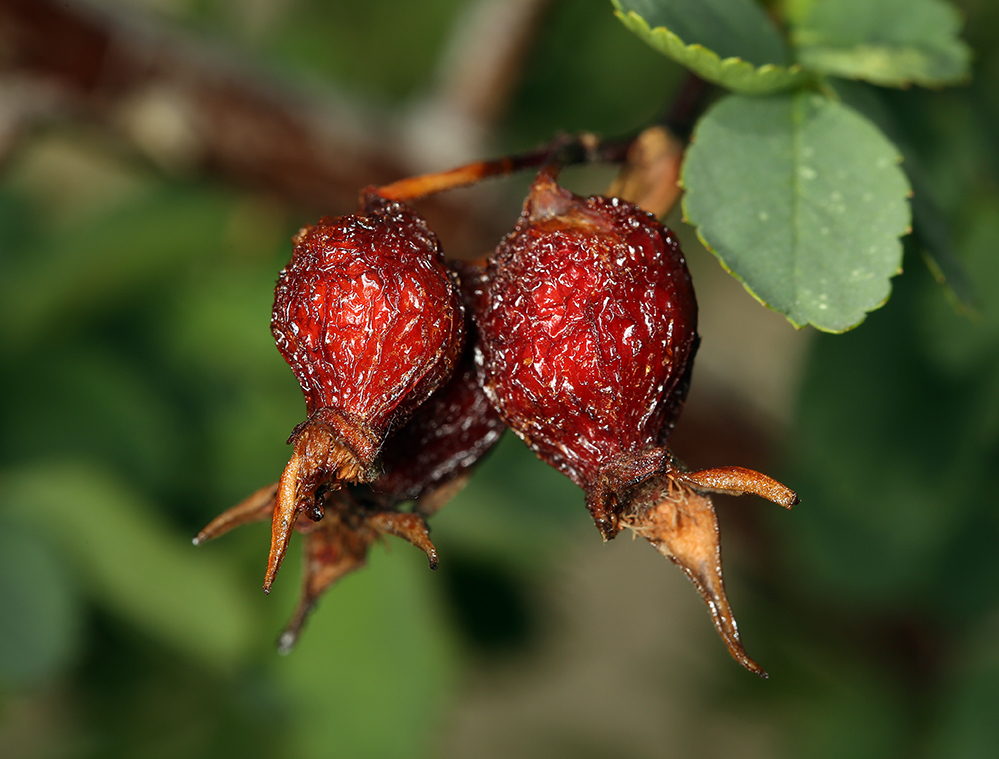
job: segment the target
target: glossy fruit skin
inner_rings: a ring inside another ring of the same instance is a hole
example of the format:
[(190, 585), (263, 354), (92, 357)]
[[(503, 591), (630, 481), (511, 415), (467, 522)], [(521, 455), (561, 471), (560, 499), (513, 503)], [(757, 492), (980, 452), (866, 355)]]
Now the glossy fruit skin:
[(371, 479), (378, 474), (374, 461), (387, 430), (402, 424), (451, 374), (463, 345), (464, 312), (453, 280), (444, 265), (437, 238), (415, 212), (404, 204), (387, 201), (369, 193), (364, 197), (364, 213), (323, 220), (295, 236), (293, 258), (278, 277), (271, 326), (277, 346), (293, 370), (304, 392), (309, 420), (325, 422), (366, 468), (361, 479)]
[(487, 397), (479, 382), (475, 359), (478, 336), (471, 314), (482, 302), (482, 270), (453, 261), (449, 266), (459, 275), (460, 289), (467, 314), (465, 348), (451, 379), (419, 407), (407, 424), (389, 437), (382, 449), (383, 474), (370, 486), (372, 490), (387, 497), (393, 506), (410, 499), (420, 499), (465, 476), (498, 442), (506, 425)]
[(502, 240), (488, 266), (485, 305), (477, 319), (481, 337), (478, 360), (483, 387), (505, 420), (539, 456), (586, 490), (588, 507), (605, 539), (617, 533), (620, 494), (666, 466), (668, 456), (664, 444), (682, 407), (696, 344), (697, 305), (689, 273), (675, 236), (648, 213), (623, 200), (601, 197), (581, 198), (558, 186), (544, 170), (535, 182), (515, 229)]
[[(287, 652), (294, 646), (312, 610), (331, 585), (365, 564), (369, 547), (388, 533), (405, 539), (425, 552), (432, 568), (437, 567), (437, 556), (425, 519), (433, 515), (463, 486), (475, 465), (496, 445), (506, 425), (488, 401), (478, 381), (474, 358), (475, 330), (470, 318), (466, 316), (467, 341), (459, 363), (451, 378), (431, 395), (400, 428), (389, 430), (380, 449), (382, 472), (370, 481), (338, 487), (316, 480), (307, 472), (304, 482), (314, 506), (295, 516), (281, 533), (278, 557), (282, 556), (292, 529), (303, 534), (305, 566), (300, 603), (279, 640), (279, 650)], [(273, 523), (282, 506), (282, 481), (261, 489), (214, 520), (194, 539), (197, 544), (217, 537), (242, 524), (267, 519)], [(462, 287), (461, 298), (471, 305), (480, 293), (474, 284)], [(479, 271), (464, 279), (462, 284), (480, 282)], [(401, 510), (402, 503), (415, 500), (412, 510)], [(324, 411), (321, 407), (309, 417), (314, 420)]]

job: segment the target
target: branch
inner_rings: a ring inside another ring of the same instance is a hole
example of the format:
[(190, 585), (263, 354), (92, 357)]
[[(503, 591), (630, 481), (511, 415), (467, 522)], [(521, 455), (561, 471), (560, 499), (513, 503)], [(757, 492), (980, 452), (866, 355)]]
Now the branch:
[(307, 209), (329, 210), (354, 205), (360, 185), (393, 179), (405, 172), (400, 160), (363, 135), (371, 133), (371, 124), (355, 130), (344, 128), (358, 117), (341, 103), (289, 94), (289, 87), (219, 60), (217, 52), (179, 36), (80, 4), (45, 0), (0, 0), (0, 21), (3, 68), (30, 74), (61, 90), (78, 114), (114, 131), (168, 170), (202, 170), (249, 186), (268, 189)]

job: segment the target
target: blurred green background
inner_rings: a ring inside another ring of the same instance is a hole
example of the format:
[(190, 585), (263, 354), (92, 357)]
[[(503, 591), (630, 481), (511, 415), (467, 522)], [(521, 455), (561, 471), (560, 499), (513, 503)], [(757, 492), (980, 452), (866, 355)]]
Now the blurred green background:
[[(270, 338), (268, 323), (275, 276), (290, 255), (290, 237), (310, 216), (272, 196), (136, 157), (109, 133), (70, 119), (49, 121), (10, 148), (0, 170), (0, 757), (716, 757), (982, 757), (999, 755), (999, 520), (993, 485), (999, 466), (999, 199), (999, 6), (986, 0), (960, 0), (976, 57), (973, 82), (957, 89), (880, 92), (857, 86), (843, 92), (879, 119), (920, 174), (938, 232), (964, 262), (977, 296), (977, 312), (958, 314), (911, 244), (891, 301), (854, 332), (840, 336), (799, 333), (752, 300), (682, 228), (701, 304), (702, 351), (689, 406), (677, 430), (676, 453), (697, 465), (765, 465), (803, 497), (791, 515), (751, 500), (719, 503), (730, 593), (750, 652), (772, 675), (761, 682), (730, 661), (692, 587), (646, 545), (622, 539), (601, 546), (577, 489), (509, 437), (432, 525), (442, 567), (431, 574), (422, 555), (399, 541), (373, 550), (369, 566), (330, 590), (292, 656), (277, 657), (273, 641), (297, 600), (297, 554), (290, 558), (269, 598), (260, 593), (268, 528), (252, 525), (196, 550), (189, 539), (217, 513), (278, 476), (289, 452), (283, 443), (303, 413), (301, 393)], [(402, 120), (433, 93), (443, 49), (466, 7), (460, 0), (411, 3), (298, 0), (135, 0), (123, 7), (300, 86), (336, 90), (388, 122)], [(484, 144), (492, 151), (529, 148), (562, 131), (630, 132), (658, 116), (685, 73), (626, 32), (604, 0), (546, 3), (510, 95)], [(502, 229), (517, 217), (519, 179), (491, 198)], [(597, 169), (571, 175), (580, 188), (597, 191), (611, 175)]]

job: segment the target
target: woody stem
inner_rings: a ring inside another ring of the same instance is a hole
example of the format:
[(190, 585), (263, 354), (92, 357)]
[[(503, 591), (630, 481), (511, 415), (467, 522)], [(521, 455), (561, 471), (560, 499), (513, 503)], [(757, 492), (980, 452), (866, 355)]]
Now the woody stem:
[(589, 132), (577, 135), (557, 138), (542, 148), (528, 152), (486, 161), (478, 161), (445, 171), (414, 176), (371, 190), (372, 193), (388, 200), (399, 201), (413, 200), (444, 191), (471, 185), (490, 177), (508, 175), (524, 169), (533, 168), (552, 162), (562, 165), (602, 162), (623, 162), (626, 158), (628, 149), (634, 138), (602, 141)]

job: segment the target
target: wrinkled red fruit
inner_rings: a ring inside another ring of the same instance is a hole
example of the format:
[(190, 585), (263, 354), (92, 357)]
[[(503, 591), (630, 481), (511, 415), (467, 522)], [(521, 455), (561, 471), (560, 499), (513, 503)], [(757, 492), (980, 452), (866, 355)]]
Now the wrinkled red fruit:
[(272, 538), (265, 589), (269, 589), (287, 547), (287, 541), (299, 515), (305, 511), (315, 520), (322, 518), (322, 500), (315, 496), (320, 489), (335, 489), (340, 481), (370, 482), (380, 474), (377, 458), (387, 432), (402, 425), (418, 406), (450, 377), (463, 344), (463, 309), (453, 281), (444, 266), (437, 239), (414, 210), (368, 192), (364, 199), (364, 213), (323, 220), (296, 235), (293, 257), (278, 278), (271, 327), (278, 346), (301, 384), (309, 417), (295, 429), (290, 440), (295, 449), (279, 483), (272, 525)]
[(599, 197), (579, 199), (542, 172), (532, 189), (516, 227), (500, 244), (488, 270), (487, 306), (480, 320), (482, 380), (487, 393), (508, 423), (543, 460), (559, 469), (586, 491), (588, 508), (605, 539), (619, 532), (617, 493), (661, 469), (667, 453), (661, 445), (678, 415), (686, 388), (685, 375), (696, 346), (696, 302), (689, 274), (676, 239), (650, 215), (626, 201)]
[[(461, 489), (472, 469), (498, 441), (505, 425), (486, 399), (477, 380), (472, 354), (474, 331), (453, 377), (424, 403), (406, 425), (386, 440), (381, 455), (385, 471), (375, 482), (322, 493), (325, 515), (318, 524), (307, 516), (297, 522), (296, 529), (305, 534), (303, 582), (300, 603), (279, 640), (279, 650), (286, 653), (295, 644), (304, 625), (323, 593), (342, 577), (364, 566), (370, 546), (386, 533), (402, 537), (425, 552), (432, 568), (438, 561), (424, 518), (432, 515)], [(196, 544), (213, 539), (244, 523), (272, 519), (277, 498), (278, 483), (262, 489), (213, 520), (195, 539)], [(408, 499), (417, 502), (412, 513), (397, 510)]]
[[(294, 645), (308, 617), (323, 593), (342, 577), (365, 564), (368, 548), (382, 535), (393, 533), (425, 551), (432, 569), (437, 567), (437, 556), (425, 520), (442, 508), (466, 483), (474, 467), (495, 446), (506, 426), (484, 396), (478, 383), (470, 344), (451, 380), (419, 408), (409, 423), (388, 438), (382, 450), (383, 474), (373, 483), (353, 486), (325, 494), (326, 516), (305, 538), (305, 560), (302, 595), (295, 613), (279, 640), (279, 650), (286, 652)], [(400, 505), (408, 501), (415, 501), (412, 513), (398, 511)]]
[(416, 500), (418, 513), (430, 517), (464, 485), (472, 467), (497, 443), (506, 425), (489, 402), (478, 383), (475, 365), (470, 351), (460, 364), (450, 382), (422, 406), (410, 422), (387, 442), (382, 455), (384, 473), (370, 486), (373, 491), (395, 502)]
[[(466, 323), (466, 348), (450, 381), (417, 410), (409, 423), (390, 438), (382, 453), (383, 473), (372, 485), (372, 489), (395, 502), (416, 499), (418, 512), (429, 517), (464, 485), (473, 467), (498, 441), (506, 425), (490, 403), (478, 381), (474, 358), (478, 332), (470, 317)], [(462, 297), (467, 313), (473, 314), (480, 305), (482, 294), (480, 287), (483, 271), (469, 264), (454, 262), (449, 265), (459, 273)]]
[(533, 185), (515, 229), (500, 244), (486, 274), (485, 306), (477, 317), (480, 334), (480, 375), (486, 392), (505, 420), (540, 458), (563, 472), (584, 489), (588, 508), (605, 539), (613, 538), (622, 527), (632, 528), (683, 569), (707, 602), (716, 628), (734, 657), (749, 670), (766, 675), (743, 649), (722, 580), (717, 519), (706, 491), (759, 494), (788, 507), (798, 500), (792, 491), (762, 474), (735, 466), (687, 473), (664, 446), (683, 405), (697, 344), (695, 296), (683, 256), (673, 235), (648, 213), (625, 201), (598, 197), (583, 199), (558, 186), (551, 170), (543, 170)]

